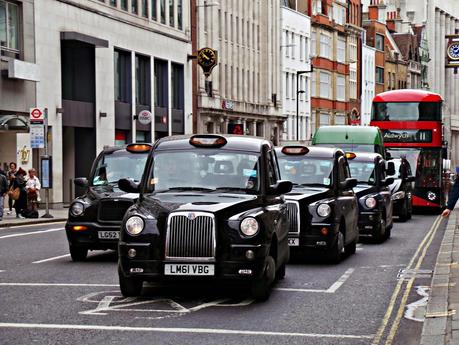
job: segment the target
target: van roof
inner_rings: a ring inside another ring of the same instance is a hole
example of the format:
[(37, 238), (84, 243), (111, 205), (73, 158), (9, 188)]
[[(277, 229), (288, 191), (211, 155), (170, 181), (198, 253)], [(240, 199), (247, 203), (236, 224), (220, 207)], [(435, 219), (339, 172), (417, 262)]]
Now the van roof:
[(343, 125), (339, 126), (323, 126), (318, 128), (313, 138), (313, 145), (320, 144), (366, 144), (377, 145), (375, 144), (383, 145), (383, 140), (379, 128), (371, 126), (346, 126)]

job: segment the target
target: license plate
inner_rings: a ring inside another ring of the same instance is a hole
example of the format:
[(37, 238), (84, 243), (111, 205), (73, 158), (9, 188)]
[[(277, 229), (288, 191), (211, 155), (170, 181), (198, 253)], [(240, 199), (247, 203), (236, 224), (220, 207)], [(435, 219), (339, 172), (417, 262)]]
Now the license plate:
[(99, 231), (98, 234), (98, 238), (101, 239), (119, 239), (119, 232), (117, 231)]
[(288, 241), (288, 245), (291, 246), (299, 246), (299, 238), (289, 238)]
[(214, 265), (210, 264), (165, 264), (164, 273), (166, 275), (176, 275), (197, 276), (214, 276)]

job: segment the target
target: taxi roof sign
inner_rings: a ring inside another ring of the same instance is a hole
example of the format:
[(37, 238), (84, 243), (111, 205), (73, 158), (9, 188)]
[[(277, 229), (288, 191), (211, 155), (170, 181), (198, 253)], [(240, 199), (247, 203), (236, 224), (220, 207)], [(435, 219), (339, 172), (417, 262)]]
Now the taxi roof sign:
[(352, 160), (356, 158), (356, 154), (352, 152), (346, 152), (345, 155), (348, 160)]
[(195, 135), (190, 138), (190, 144), (196, 147), (221, 147), (225, 145), (226, 145), (227, 141), (224, 137), (217, 135)]
[(283, 147), (281, 151), (283, 154), (290, 155), (304, 155), (308, 153), (309, 151), (309, 149), (305, 146), (301, 146), (297, 145), (299, 146), (287, 146)]
[(145, 153), (150, 151), (152, 147), (150, 144), (142, 143), (144, 144), (138, 144), (135, 143), (127, 145), (126, 150), (132, 153)]

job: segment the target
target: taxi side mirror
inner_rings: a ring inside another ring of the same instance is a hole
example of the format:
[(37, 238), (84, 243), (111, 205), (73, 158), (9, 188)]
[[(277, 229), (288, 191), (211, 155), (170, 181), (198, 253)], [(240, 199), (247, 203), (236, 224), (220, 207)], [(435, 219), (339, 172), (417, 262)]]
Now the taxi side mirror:
[(268, 194), (275, 195), (280, 195), (289, 193), (292, 189), (293, 185), (292, 186), (292, 182), (285, 180), (278, 180), (276, 184), (270, 186), (270, 193)]
[(347, 178), (345, 181), (341, 182), (340, 183), (340, 187), (342, 190), (346, 190), (351, 189), (357, 186), (358, 180), (354, 178)]
[(74, 178), (74, 185), (79, 186), (77, 187), (87, 188), (89, 186), (89, 182), (88, 182), (87, 178), (84, 177)]
[(140, 189), (139, 184), (136, 183), (130, 179), (123, 178), (118, 181), (118, 185), (119, 189), (127, 193), (139, 193), (140, 191)]
[(383, 185), (388, 186), (394, 183), (394, 181), (395, 181), (393, 177), (389, 177), (384, 180), (382, 182)]

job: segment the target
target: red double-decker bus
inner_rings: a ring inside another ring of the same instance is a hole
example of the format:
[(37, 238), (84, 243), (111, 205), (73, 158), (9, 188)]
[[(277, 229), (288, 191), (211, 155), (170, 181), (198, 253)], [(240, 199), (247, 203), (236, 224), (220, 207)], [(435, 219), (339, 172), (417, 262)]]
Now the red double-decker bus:
[(442, 97), (438, 94), (421, 90), (410, 90), (406, 89), (385, 92), (377, 95), (373, 100), (372, 118), (371, 125), (379, 127), (383, 133), (384, 143), (388, 153), (394, 158), (406, 157), (410, 164), (415, 178), (415, 186), (412, 198), (413, 206), (443, 208), (446, 202), (446, 182), (443, 177), (443, 166), (446, 155), (446, 146), (443, 136), (442, 113)]

